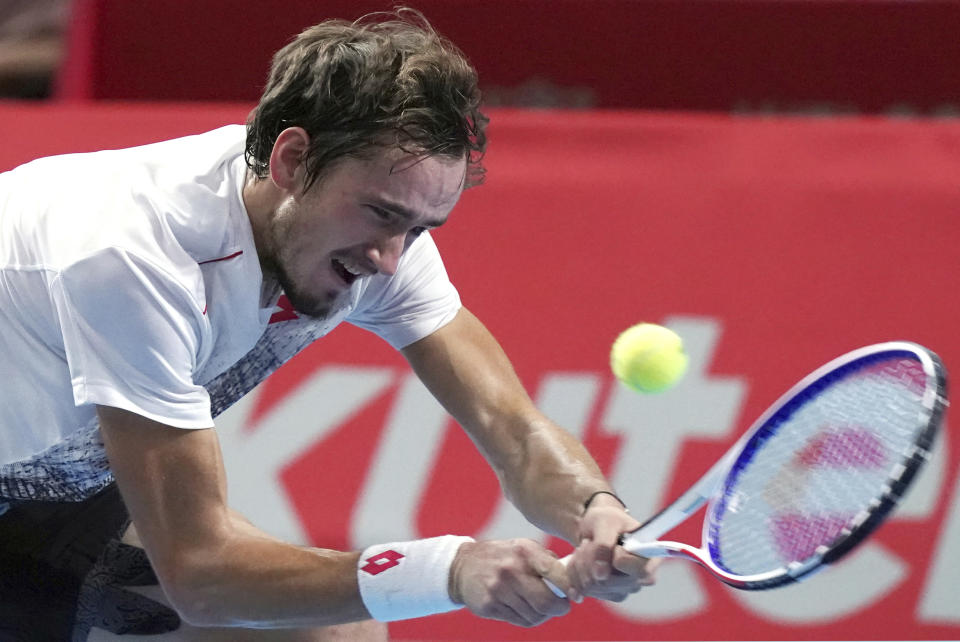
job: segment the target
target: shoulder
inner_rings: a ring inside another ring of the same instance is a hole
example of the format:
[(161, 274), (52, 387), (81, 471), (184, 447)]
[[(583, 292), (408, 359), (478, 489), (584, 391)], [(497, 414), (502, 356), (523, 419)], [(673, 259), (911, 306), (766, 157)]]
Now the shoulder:
[(30, 213), (18, 217), (18, 232), (48, 250), (47, 260), (67, 263), (107, 247), (118, 247), (162, 264), (172, 256), (196, 263), (229, 254), (243, 240), (242, 227), (245, 217), (241, 195), (245, 169), (243, 159), (244, 127), (236, 124), (201, 134), (131, 148), (49, 157), (14, 170), (23, 181), (7, 206)]
[(401, 348), (430, 334), (447, 323), (455, 316), (461, 305), (458, 292), (449, 279), (436, 246), (429, 235), (424, 233), (406, 250), (395, 275), (378, 275), (371, 278), (357, 304), (347, 319), (353, 324), (373, 331), (397, 349)]

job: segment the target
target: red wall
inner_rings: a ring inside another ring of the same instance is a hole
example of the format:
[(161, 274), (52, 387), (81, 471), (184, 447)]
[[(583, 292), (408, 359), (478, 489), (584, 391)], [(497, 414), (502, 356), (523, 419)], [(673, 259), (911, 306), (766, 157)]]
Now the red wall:
[[(807, 372), (851, 348), (891, 339), (912, 339), (938, 351), (949, 369), (960, 363), (959, 226), (960, 123), (855, 119), (768, 119), (629, 113), (510, 112), (493, 111), (488, 184), (469, 191), (436, 239), (464, 301), (499, 336), (536, 401), (585, 440), (638, 515), (649, 514), (694, 480), (770, 402)], [(449, 533), (532, 535), (503, 510), (495, 481), (465, 437), (423, 395), (400, 357), (367, 333), (345, 326), (303, 352), (219, 423), (234, 503), (269, 530), (331, 547), (358, 547), (367, 541)], [(854, 558), (800, 586), (752, 596), (721, 586), (684, 562), (664, 563), (660, 585), (618, 607), (586, 602), (567, 617), (531, 630), (514, 629), (461, 613), (394, 625), (398, 639), (490, 640), (521, 639), (955, 639), (960, 637), (960, 552), (960, 446), (949, 418), (936, 457), (907, 503)], [(146, 142), (244, 120), (248, 105), (36, 107), (0, 104), (5, 144), (0, 150), (0, 169), (41, 155)], [(679, 387), (658, 397), (642, 397), (614, 385), (606, 365), (608, 346), (618, 331), (639, 320), (667, 323), (682, 333), (692, 354), (692, 369)], [(677, 534), (680, 539), (699, 537), (691, 525)]]
[[(423, 11), (438, 29), (461, 47), (476, 65), (489, 105), (679, 109), (762, 112), (871, 112), (960, 113), (960, 4), (954, 0), (629, 0), (422, 0), (408, 3)], [(257, 100), (273, 53), (303, 28), (330, 17), (355, 18), (371, 11), (392, 9), (393, 0), (285, 0), (282, 4), (250, 0), (165, 0), (161, 2), (131, 2), (127, 0), (76, 0), (70, 46), (61, 83), (61, 97), (74, 98), (169, 100)]]

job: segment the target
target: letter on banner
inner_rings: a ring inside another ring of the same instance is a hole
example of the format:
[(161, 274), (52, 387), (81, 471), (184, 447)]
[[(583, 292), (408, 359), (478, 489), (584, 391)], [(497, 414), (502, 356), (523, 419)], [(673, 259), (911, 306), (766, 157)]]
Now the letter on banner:
[[(679, 317), (665, 321), (665, 325), (681, 335), (690, 358), (690, 370), (675, 389), (655, 396), (640, 395), (622, 386), (615, 386), (603, 419), (604, 431), (621, 436), (623, 444), (611, 475), (614, 485), (624, 496), (632, 511), (641, 521), (674, 498), (667, 496), (667, 483), (672, 476), (682, 444), (689, 438), (732, 438), (738, 429), (737, 422), (746, 389), (745, 381), (734, 377), (709, 376), (707, 372), (719, 334), (719, 326), (714, 320)], [(620, 604), (608, 604), (609, 608), (626, 617), (649, 620), (666, 620), (687, 616), (703, 609), (707, 599), (693, 564), (663, 564), (658, 573), (658, 590), (645, 592)], [(706, 470), (697, 471), (691, 482)]]

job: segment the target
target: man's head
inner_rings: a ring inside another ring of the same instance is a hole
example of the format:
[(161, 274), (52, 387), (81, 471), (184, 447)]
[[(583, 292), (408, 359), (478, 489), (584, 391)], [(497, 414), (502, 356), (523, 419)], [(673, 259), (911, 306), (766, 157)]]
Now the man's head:
[(383, 13), (354, 23), (333, 20), (307, 30), (276, 55), (264, 95), (247, 126), (247, 162), (256, 177), (244, 187), (244, 197), (265, 275), (278, 281), (297, 312), (321, 318), (336, 310), (358, 277), (395, 273), (402, 253), (424, 231), (444, 223), (464, 188), (481, 181), (486, 119), (480, 112), (476, 74), (460, 53), (432, 30), (420, 14), (401, 9), (388, 20), (376, 21)]
[(480, 97), (475, 70), (454, 45), (437, 34), (418, 12), (402, 8), (392, 14), (372, 14), (355, 22), (331, 20), (307, 29), (275, 55), (266, 87), (258, 106), (251, 114), (247, 126), (246, 158), (248, 164), (260, 179), (267, 176), (272, 149), (281, 132), (290, 127), (302, 127), (311, 139), (304, 159), (307, 187), (318, 181), (336, 160), (346, 157), (370, 157), (379, 148), (396, 146), (419, 155), (468, 159), (465, 187), (482, 181), (481, 162), (486, 143), (485, 128), (487, 120), (479, 110)]

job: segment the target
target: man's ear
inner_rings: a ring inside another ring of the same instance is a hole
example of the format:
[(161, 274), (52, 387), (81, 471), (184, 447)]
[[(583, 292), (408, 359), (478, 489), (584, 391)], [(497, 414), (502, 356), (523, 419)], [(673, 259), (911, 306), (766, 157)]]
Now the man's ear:
[(303, 173), (303, 161), (309, 148), (310, 138), (306, 131), (300, 127), (291, 127), (282, 131), (278, 136), (274, 144), (270, 158), (269, 170), (271, 178), (278, 187), (288, 191), (295, 191), (301, 186)]

